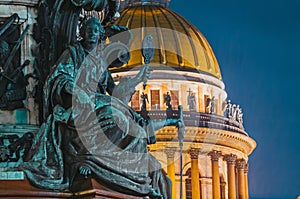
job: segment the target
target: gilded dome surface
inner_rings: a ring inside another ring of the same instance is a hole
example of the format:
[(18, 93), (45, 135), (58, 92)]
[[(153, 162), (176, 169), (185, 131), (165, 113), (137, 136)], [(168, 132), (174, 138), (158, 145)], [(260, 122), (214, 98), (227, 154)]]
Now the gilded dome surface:
[(121, 69), (130, 69), (143, 64), (143, 58), (141, 52), (141, 41), (147, 34), (151, 34), (153, 36), (155, 44), (155, 48), (154, 58), (151, 63), (151, 66), (164, 68), (165, 67), (170, 67), (176, 70), (191, 71), (199, 72), (211, 75), (221, 80), (221, 74), (219, 66), (215, 56), (208, 42), (198, 29), (181, 16), (170, 9), (154, 5), (137, 5), (133, 6), (130, 6), (122, 10), (120, 17), (115, 24), (126, 26), (133, 32), (133, 38), (130, 45), (131, 55), (131, 60)]

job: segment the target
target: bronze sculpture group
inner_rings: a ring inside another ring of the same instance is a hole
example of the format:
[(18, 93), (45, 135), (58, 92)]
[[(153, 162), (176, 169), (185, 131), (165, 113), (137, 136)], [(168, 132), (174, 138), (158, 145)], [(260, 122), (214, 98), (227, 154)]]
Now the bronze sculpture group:
[(147, 196), (151, 198), (171, 198), (171, 182), (162, 170), (159, 162), (148, 151), (147, 144), (152, 144), (156, 142), (155, 131), (165, 126), (174, 125), (178, 126), (182, 125), (182, 119), (170, 119), (154, 122), (143, 118), (127, 105), (133, 94), (135, 86), (142, 82), (146, 83), (150, 75), (148, 67), (142, 67), (139, 73), (134, 78), (120, 80), (120, 84), (116, 85), (108, 69), (112, 65), (123, 60), (119, 57), (108, 62), (108, 54), (118, 45), (126, 58), (126, 45), (121, 42), (107, 44), (105, 30), (98, 18), (91, 17), (82, 22), (80, 30), (81, 40), (67, 47), (51, 68), (44, 86), (44, 100), (43, 107), (44, 121), (34, 139), (32, 147), (21, 166), (27, 177), (33, 185), (44, 189), (61, 190), (72, 189), (77, 179), (87, 177), (92, 177), (105, 187), (115, 191), (137, 196)]

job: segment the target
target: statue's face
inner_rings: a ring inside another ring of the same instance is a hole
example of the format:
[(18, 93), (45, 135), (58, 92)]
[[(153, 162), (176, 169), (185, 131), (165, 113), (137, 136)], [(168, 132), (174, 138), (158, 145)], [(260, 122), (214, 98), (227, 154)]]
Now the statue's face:
[(94, 23), (89, 23), (91, 24), (88, 24), (86, 28), (84, 37), (84, 41), (87, 43), (93, 44), (98, 43), (98, 39), (99, 40), (102, 33), (102, 31), (101, 27), (100, 27)]

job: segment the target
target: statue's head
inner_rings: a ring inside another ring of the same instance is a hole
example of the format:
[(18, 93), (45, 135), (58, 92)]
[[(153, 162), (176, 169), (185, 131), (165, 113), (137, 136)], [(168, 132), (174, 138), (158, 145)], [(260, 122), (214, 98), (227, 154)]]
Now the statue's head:
[(83, 39), (83, 42), (92, 44), (94, 43), (98, 43), (99, 39), (103, 38), (105, 33), (104, 29), (99, 20), (100, 19), (95, 18), (94, 16), (83, 21), (81, 26), (80, 29), (80, 35)]

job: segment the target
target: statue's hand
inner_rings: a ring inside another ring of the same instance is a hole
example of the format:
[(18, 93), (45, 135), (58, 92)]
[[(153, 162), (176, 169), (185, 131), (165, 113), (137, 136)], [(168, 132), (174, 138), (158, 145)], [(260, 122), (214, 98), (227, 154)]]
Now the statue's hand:
[(151, 189), (149, 193), (149, 197), (152, 199), (163, 199), (163, 195), (162, 195), (158, 193), (153, 189)]
[(176, 119), (166, 119), (164, 126), (177, 126), (178, 120)]
[(178, 119), (177, 122), (176, 126), (177, 128), (181, 128), (184, 127), (184, 122), (180, 119)]
[(148, 66), (146, 64), (140, 71), (137, 75), (136, 78), (140, 84), (140, 82), (146, 82), (147, 82), (147, 81), (150, 77), (151, 73)]
[(166, 119), (164, 126), (177, 126), (175, 127), (179, 128), (183, 126), (183, 121), (180, 119)]

